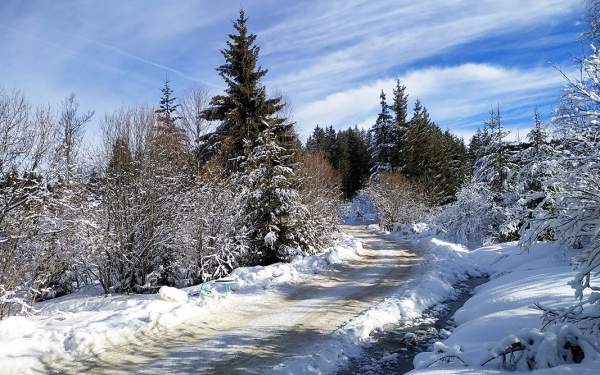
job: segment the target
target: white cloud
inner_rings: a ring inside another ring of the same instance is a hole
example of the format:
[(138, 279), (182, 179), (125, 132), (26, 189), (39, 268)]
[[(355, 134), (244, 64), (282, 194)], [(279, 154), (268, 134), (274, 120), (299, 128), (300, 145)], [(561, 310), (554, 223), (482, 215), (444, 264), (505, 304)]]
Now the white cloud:
[[(421, 2), (409, 1), (347, 1), (343, 7), (339, 3), (327, 2), (298, 6), (289, 18), (283, 20), (260, 34), (267, 51), (276, 59), (279, 55), (283, 64), (290, 63), (290, 70), (272, 80), (272, 85), (306, 97), (326, 94), (344, 89), (367, 77), (426, 58), (437, 55), (450, 48), (488, 36), (511, 32), (542, 24), (548, 24), (575, 11), (581, 11), (582, 0), (538, 0), (534, 1), (512, 0), (470, 0), (438, 1), (426, 0)], [(300, 54), (296, 59), (289, 59), (290, 54)]]
[[(430, 67), (409, 72), (399, 78), (412, 99), (420, 98), (429, 110), (433, 119), (443, 127), (459, 131), (465, 121), (487, 113), (492, 105), (499, 104), (503, 109), (508, 110), (540, 97), (551, 95), (558, 96), (564, 81), (560, 74), (552, 67), (544, 67), (529, 69), (513, 69), (487, 64), (465, 64), (451, 67)], [(382, 80), (378, 80), (362, 86), (328, 95), (324, 98), (300, 107), (296, 115), (300, 133), (305, 136), (316, 124), (340, 126), (357, 125), (367, 127), (372, 124), (379, 108), (378, 95), (382, 89), (388, 93), (388, 100), (395, 82), (394, 77)], [(463, 128), (462, 132), (469, 131)]]

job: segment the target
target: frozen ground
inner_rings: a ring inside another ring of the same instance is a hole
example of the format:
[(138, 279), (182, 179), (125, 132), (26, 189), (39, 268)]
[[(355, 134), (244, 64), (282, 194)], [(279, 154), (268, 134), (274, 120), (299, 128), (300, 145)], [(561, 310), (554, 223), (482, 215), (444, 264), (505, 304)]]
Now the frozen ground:
[[(350, 226), (344, 230), (360, 240), (363, 246), (347, 238), (339, 245), (318, 256), (299, 259), (292, 263), (236, 270), (232, 275), (234, 293), (229, 295), (199, 296), (200, 287), (188, 288), (189, 300), (173, 290), (164, 290), (162, 295), (104, 297), (95, 295), (72, 295), (37, 305), (40, 313), (34, 317), (3, 321), (0, 330), (19, 324), (26, 328), (0, 338), (0, 358), (3, 373), (137, 373), (261, 373), (274, 368), (280, 372), (298, 372), (293, 360), (304, 358), (306, 349), (319, 344), (334, 347), (339, 338), (335, 333), (343, 323), (354, 318), (376, 301), (400, 288), (413, 275), (414, 265), (420, 260), (403, 244), (382, 238), (361, 227)], [(311, 354), (314, 365), (333, 366), (340, 361), (341, 352), (332, 357)]]
[[(497, 362), (480, 367), (492, 346), (509, 334), (524, 328), (540, 328), (540, 313), (529, 306), (536, 301), (555, 306), (565, 306), (573, 302), (573, 292), (566, 283), (574, 276), (568, 261), (572, 254), (551, 245), (538, 246), (525, 254), (513, 243), (481, 248), (474, 251), (430, 237), (412, 236), (413, 243), (397, 240), (373, 226), (354, 225), (343, 227), (353, 238), (343, 235), (333, 247), (316, 256), (300, 258), (289, 264), (237, 269), (231, 276), (234, 294), (225, 293), (223, 284), (217, 284), (210, 295), (201, 293), (202, 286), (180, 290), (164, 289), (159, 295), (101, 296), (95, 289), (38, 304), (36, 316), (8, 318), (0, 322), (0, 373), (90, 373), (94, 374), (157, 373), (248, 373), (315, 374), (334, 373), (352, 357), (360, 355), (364, 345), (380, 335), (376, 334), (400, 322), (419, 321), (424, 311), (458, 295), (455, 285), (471, 276), (491, 275), (491, 281), (477, 288), (474, 296), (454, 315), (458, 326), (444, 342), (445, 347), (457, 346), (461, 359), (468, 364), (435, 362), (437, 355), (426, 351), (416, 356), (414, 374), (474, 374), (502, 372)], [(597, 374), (600, 364), (596, 358), (586, 358), (583, 363), (538, 372), (542, 374)], [(413, 233), (426, 228), (412, 228)]]

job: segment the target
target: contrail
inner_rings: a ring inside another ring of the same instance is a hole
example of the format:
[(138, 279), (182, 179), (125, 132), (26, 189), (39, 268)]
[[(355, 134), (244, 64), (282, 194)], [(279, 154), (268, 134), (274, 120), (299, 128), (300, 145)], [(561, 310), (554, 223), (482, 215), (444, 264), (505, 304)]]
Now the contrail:
[(108, 44), (85, 37), (79, 36), (71, 36), (72, 38), (79, 39), (83, 41), (111, 51), (115, 53), (134, 60), (171, 72), (183, 78), (199, 83), (221, 89), (222, 87), (210, 83), (196, 78), (174, 68), (149, 60), (135, 55)]
[[(165, 70), (188, 80), (215, 88), (222, 89), (222, 87), (196, 78), (177, 69), (149, 60), (133, 54), (108, 44), (85, 37), (72, 35), (56, 30), (55, 31), (73, 39), (77, 39), (89, 44), (92, 44), (96, 46), (133, 60), (152, 66), (159, 69)], [(80, 52), (51, 41), (15, 28), (4, 25), (0, 25), (0, 27), (16, 33), (18, 33), (26, 36), (63, 49), (73, 53), (80, 54)]]

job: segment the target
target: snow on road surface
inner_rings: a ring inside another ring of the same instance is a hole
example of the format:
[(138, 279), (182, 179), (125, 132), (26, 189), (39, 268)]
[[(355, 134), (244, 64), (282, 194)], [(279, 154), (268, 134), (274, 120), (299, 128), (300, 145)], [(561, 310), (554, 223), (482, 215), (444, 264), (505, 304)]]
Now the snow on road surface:
[[(223, 299), (218, 310), (167, 330), (149, 332), (102, 352), (86, 356), (79, 356), (76, 361), (44, 360), (42, 371), (49, 373), (123, 374), (194, 373), (261, 374), (273, 371), (286, 372), (285, 364), (306, 355), (306, 349), (331, 340), (342, 325), (358, 316), (375, 302), (395, 293), (413, 274), (420, 259), (411, 251), (409, 244), (394, 241), (370, 232), (363, 226), (345, 226), (344, 231), (358, 239), (362, 244), (361, 256), (342, 263), (338, 263), (299, 283), (259, 292), (243, 289)], [(321, 358), (321, 362), (337, 363), (341, 358)], [(303, 372), (320, 372), (307, 364)], [(287, 368), (292, 373), (300, 369), (296, 366)]]

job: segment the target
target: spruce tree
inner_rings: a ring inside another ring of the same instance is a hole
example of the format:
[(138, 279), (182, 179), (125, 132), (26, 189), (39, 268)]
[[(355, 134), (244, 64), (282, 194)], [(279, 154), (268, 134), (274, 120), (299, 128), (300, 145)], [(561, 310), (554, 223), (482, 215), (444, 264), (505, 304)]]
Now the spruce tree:
[(403, 170), (406, 175), (410, 177), (417, 177), (423, 173), (424, 153), (426, 146), (426, 141), (429, 122), (429, 117), (426, 110), (421, 104), (420, 100), (417, 99), (414, 106), (412, 118), (411, 118), (409, 127), (404, 137), (405, 146), (403, 150), (403, 159), (405, 163)]
[(170, 86), (169, 81), (165, 79), (163, 88), (161, 90), (162, 95), (159, 102), (159, 108), (155, 111), (156, 115), (156, 119), (151, 146), (152, 156), (157, 164), (163, 168), (160, 168), (163, 175), (173, 177), (181, 173), (183, 169), (187, 167), (191, 158), (188, 154), (187, 139), (185, 132), (178, 124), (179, 117), (177, 115), (177, 111), (180, 106), (173, 95), (173, 91)]
[(167, 122), (171, 123), (177, 120), (176, 112), (179, 107), (179, 104), (176, 104), (176, 98), (172, 96), (174, 91), (170, 87), (168, 79), (165, 79), (163, 88), (161, 89), (162, 95), (159, 104), (159, 108), (155, 112), (163, 122)]
[(484, 122), (483, 136), (484, 142), (480, 151), (474, 167), (474, 176), (477, 181), (488, 183), (498, 198), (506, 189), (507, 171), (509, 163), (507, 145), (505, 139), (509, 133), (505, 129), (502, 123), (502, 119), (499, 108), (490, 111), (490, 118)]
[[(299, 252), (307, 250), (312, 242), (308, 233), (307, 210), (301, 203), (301, 199), (298, 190), (298, 182), (293, 169), (292, 154), (277, 143), (277, 134), (281, 132), (282, 125), (277, 122), (263, 121), (264, 130), (259, 134), (254, 146), (243, 164), (244, 170), (241, 180), (242, 188), (243, 225), (249, 230), (248, 236), (252, 244), (252, 262), (265, 265), (280, 261), (286, 261)], [(245, 144), (250, 147), (248, 140)]]
[(527, 137), (529, 141), (536, 151), (539, 152), (542, 145), (544, 145), (547, 141), (547, 134), (545, 130), (542, 126), (540, 115), (536, 107), (534, 111), (534, 122), (533, 127), (529, 133), (528, 133)]
[(394, 143), (394, 126), (393, 119), (389, 111), (389, 107), (387, 103), (385, 93), (382, 91), (380, 95), (380, 100), (381, 110), (374, 125), (371, 130), (371, 136), (372, 136), (370, 148), (371, 158), (373, 163), (372, 172), (375, 173), (382, 171), (387, 171), (391, 170), (393, 166), (392, 164), (395, 144)]
[(393, 98), (392, 109), (394, 113), (394, 132), (393, 137), (395, 146), (393, 151), (392, 164), (393, 169), (400, 170), (405, 166), (405, 160), (403, 160), (404, 138), (408, 128), (407, 117), (408, 95), (405, 93), (406, 87), (400, 84), (399, 80), (396, 81), (396, 86), (393, 91)]
[[(227, 86), (224, 94), (211, 98), (210, 107), (202, 113), (207, 120), (222, 122), (215, 135), (206, 146), (209, 152), (218, 144), (226, 160), (231, 161), (229, 167), (234, 168), (238, 165), (240, 157), (244, 155), (244, 140), (248, 138), (252, 143), (264, 129), (263, 119), (267, 118), (276, 126), (284, 126), (286, 119), (275, 115), (285, 107), (281, 97), (268, 98), (265, 87), (260, 80), (269, 72), (258, 65), (258, 61), (260, 49), (256, 44), (256, 35), (249, 32), (247, 25), (248, 20), (243, 10), (240, 10), (239, 16), (233, 25), (236, 32), (229, 35), (226, 49), (220, 50), (226, 62), (217, 68), (219, 74), (225, 82)], [(287, 138), (287, 141), (294, 141), (294, 136), (290, 131), (291, 125), (287, 124), (278, 137)]]

